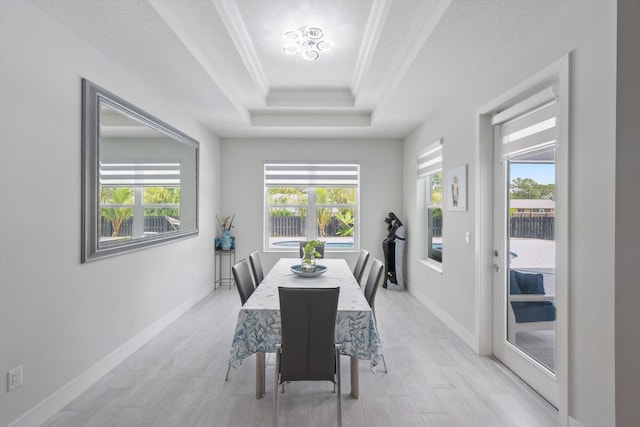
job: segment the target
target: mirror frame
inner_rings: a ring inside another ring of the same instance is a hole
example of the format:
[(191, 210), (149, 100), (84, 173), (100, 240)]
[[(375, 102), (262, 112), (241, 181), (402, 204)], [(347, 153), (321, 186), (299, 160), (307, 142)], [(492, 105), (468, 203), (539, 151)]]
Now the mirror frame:
[[(82, 83), (82, 225), (82, 245), (81, 262), (85, 263), (91, 261), (138, 250), (198, 235), (199, 231), (198, 222), (199, 200), (199, 142), (162, 121), (138, 108), (119, 97), (83, 78)], [(122, 114), (164, 134), (177, 142), (193, 147), (195, 151), (195, 227), (188, 230), (181, 230), (157, 236), (120, 242), (105, 248), (99, 248), (98, 225), (100, 220), (99, 205), (100, 119), (100, 106), (102, 102)]]

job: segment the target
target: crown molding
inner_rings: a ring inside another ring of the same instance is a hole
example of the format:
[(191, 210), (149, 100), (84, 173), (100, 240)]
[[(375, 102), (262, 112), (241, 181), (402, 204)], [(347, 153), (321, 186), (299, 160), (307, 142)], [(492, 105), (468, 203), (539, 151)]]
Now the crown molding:
[(251, 78), (263, 97), (269, 93), (269, 85), (257, 54), (239, 10), (234, 1), (212, 0), (214, 5), (230, 36)]
[(269, 113), (255, 112), (251, 113), (251, 125), (257, 127), (360, 127), (367, 127), (371, 126), (371, 112), (359, 113), (327, 113), (315, 111), (307, 113)]
[(412, 41), (411, 45), (405, 50), (405, 54), (392, 78), (387, 84), (383, 91), (378, 103), (380, 103), (388, 97), (395, 90), (426, 43), (429, 37), (448, 8), (453, 0), (439, 0), (433, 3), (433, 10), (427, 15), (427, 19), (422, 27), (420, 31)]
[(333, 108), (355, 107), (355, 97), (349, 88), (342, 89), (338, 88), (334, 89), (295, 89), (281, 88), (279, 89), (272, 89), (266, 99), (266, 107), (291, 107), (328, 108), (335, 107)]
[(225, 78), (223, 74), (214, 64), (205, 50), (177, 16), (179, 15), (173, 12), (173, 8), (176, 3), (160, 1), (161, 0), (148, 0), (151, 6), (165, 22), (174, 33), (197, 62), (202, 66), (205, 71), (217, 85), (229, 101), (247, 121), (250, 117), (248, 109), (237, 93)]
[(392, 0), (374, 0), (370, 15), (363, 36), (363, 40), (360, 49), (351, 86), (354, 95), (357, 96), (368, 71), (382, 33), (392, 4)]

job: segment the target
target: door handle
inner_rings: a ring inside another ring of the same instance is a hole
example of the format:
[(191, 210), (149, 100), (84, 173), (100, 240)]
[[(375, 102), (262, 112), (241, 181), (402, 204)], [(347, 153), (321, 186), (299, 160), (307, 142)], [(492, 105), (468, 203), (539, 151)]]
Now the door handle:
[(497, 264), (493, 264), (493, 266), (492, 267), (495, 272), (500, 272), (501, 270), (500, 266)]

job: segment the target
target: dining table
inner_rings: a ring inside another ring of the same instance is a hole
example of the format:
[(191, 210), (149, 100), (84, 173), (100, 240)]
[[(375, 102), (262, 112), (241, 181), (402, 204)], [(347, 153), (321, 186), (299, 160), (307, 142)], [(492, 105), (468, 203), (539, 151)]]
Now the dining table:
[(256, 353), (256, 398), (262, 398), (265, 393), (265, 353), (275, 353), (277, 344), (281, 343), (281, 325), (278, 287), (340, 287), (335, 333), (335, 343), (340, 345), (340, 354), (350, 357), (351, 396), (356, 399), (359, 397), (359, 380), (358, 365), (360, 359), (369, 360), (372, 372), (383, 354), (373, 312), (345, 259), (318, 259), (318, 268), (326, 267), (323, 273), (303, 275), (299, 270), (300, 258), (281, 258), (266, 275), (239, 312), (229, 357), (229, 365), (234, 368), (239, 367), (243, 360)]

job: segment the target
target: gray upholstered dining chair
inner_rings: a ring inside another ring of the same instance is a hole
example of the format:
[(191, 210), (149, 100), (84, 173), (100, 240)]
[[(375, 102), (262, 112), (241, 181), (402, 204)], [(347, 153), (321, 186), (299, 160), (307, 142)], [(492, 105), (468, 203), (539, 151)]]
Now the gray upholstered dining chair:
[[(242, 305), (249, 299), (255, 289), (253, 283), (252, 275), (249, 268), (249, 263), (246, 258), (241, 260), (232, 267), (232, 272)], [(228, 380), (231, 366), (229, 364), (225, 378), (225, 381)]]
[(370, 255), (368, 251), (361, 249), (361, 250), (354, 268), (353, 274), (359, 284), (362, 285), (361, 280), (367, 264)]
[(275, 368), (275, 384), (273, 426), (277, 427), (278, 417), (278, 389), (281, 384), (284, 394), (284, 382), (297, 381), (332, 381), (337, 389), (337, 426), (342, 426), (340, 368), (340, 346), (335, 344), (335, 328), (340, 287), (314, 288), (307, 287), (301, 288), (279, 287), (281, 322), (281, 344), (277, 345)]
[(264, 278), (264, 275), (261, 262), (258, 251), (256, 250), (251, 253), (249, 257), (250, 264), (253, 275), (254, 282), (256, 287), (261, 283)]
[[(364, 295), (372, 310), (377, 326), (377, 318), (375, 318), (375, 307), (374, 309), (375, 298), (378, 288), (384, 277), (383, 273), (384, 269), (382, 261), (374, 258), (365, 286)], [(386, 362), (383, 353), (382, 357), (385, 373), (388, 373)], [(379, 335), (379, 328), (378, 333)]]
[(234, 278), (239, 294), (242, 306), (251, 295), (255, 288), (254, 288), (252, 276), (249, 267), (249, 263), (247, 259), (243, 259), (232, 267), (232, 271)]

